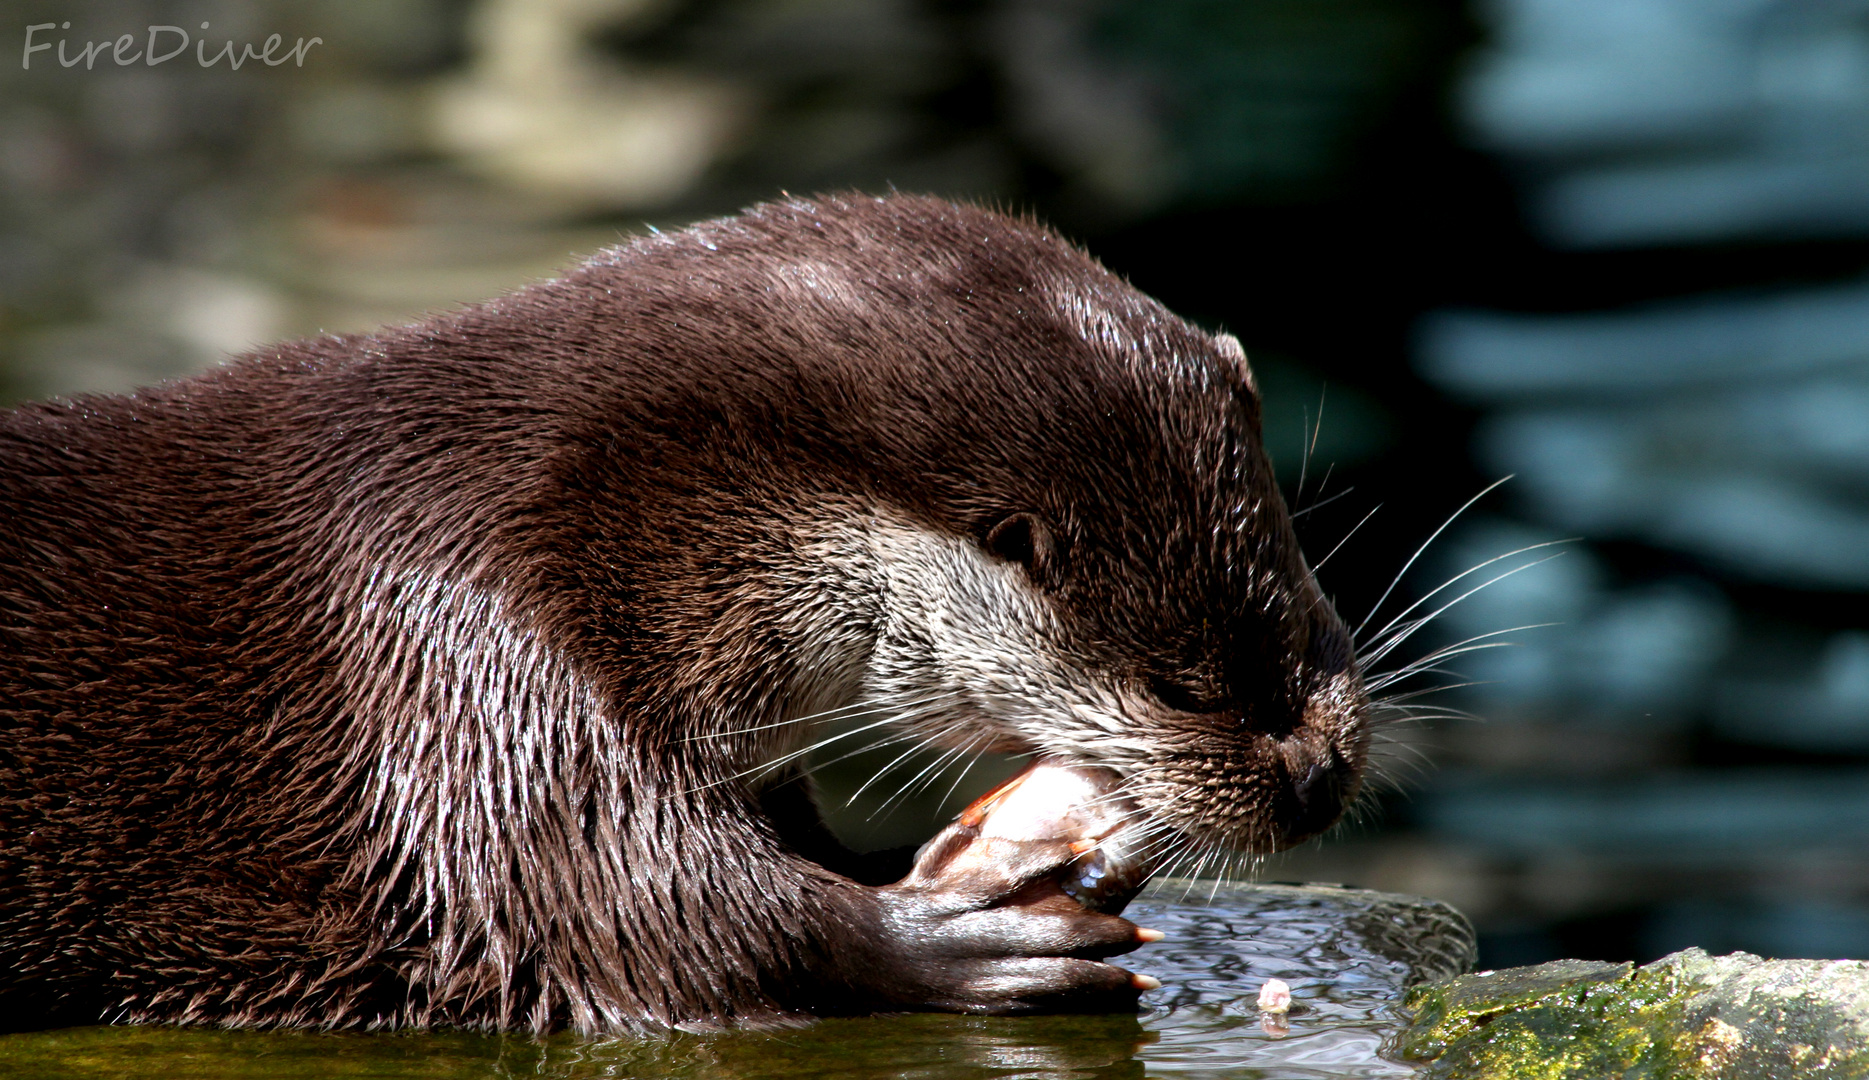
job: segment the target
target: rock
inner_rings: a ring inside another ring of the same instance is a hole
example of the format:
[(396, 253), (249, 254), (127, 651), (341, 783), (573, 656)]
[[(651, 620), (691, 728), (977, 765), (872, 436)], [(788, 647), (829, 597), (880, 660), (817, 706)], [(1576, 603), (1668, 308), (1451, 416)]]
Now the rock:
[(1407, 1024), (1391, 1046), (1403, 1060), (1429, 1063), (1424, 1076), (1443, 1080), (1511, 1076), (1551, 1078), (1727, 1078), (1751, 1080), (1869, 1077), (1869, 963), (1851, 960), (1766, 960), (1744, 952), (1716, 958), (1697, 948), (1675, 953), (1643, 967), (1572, 960), (1458, 977), (1418, 986), (1402, 1006)]

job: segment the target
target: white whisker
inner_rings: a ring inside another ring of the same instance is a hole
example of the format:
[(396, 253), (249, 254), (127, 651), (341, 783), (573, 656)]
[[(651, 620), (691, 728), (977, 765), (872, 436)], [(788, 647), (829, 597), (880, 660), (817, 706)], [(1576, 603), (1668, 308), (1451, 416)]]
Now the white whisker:
[(1355, 492), (1356, 488), (1352, 486), (1326, 498), (1316, 501), (1302, 509), (1291, 513), (1290, 517), (1294, 520), (1330, 504)]
[[(954, 696), (957, 692), (948, 692), (913, 700), (895, 712), (878, 719), (832, 735), (762, 763), (707, 783), (671, 792), (663, 798), (682, 797), (749, 778), (765, 776), (832, 744), (888, 725), (901, 723), (925, 713), (932, 706)], [(865, 752), (879, 745), (889, 745), (901, 739), (892, 738), (867, 744), (852, 754)], [(870, 712), (880, 711), (881, 705), (871, 702)]]
[[(825, 719), (847, 713), (856, 713), (879, 710), (888, 707), (888, 703), (879, 699), (865, 699), (815, 713), (766, 724), (689, 736), (679, 741), (691, 742), (730, 737)], [(965, 690), (952, 690), (923, 699), (915, 704), (960, 695)]]
[(939, 806), (945, 808), (951, 801), (955, 794), (970, 772), (983, 758), (990, 750), (991, 742), (983, 744), (962, 768), (941, 798)]
[(1316, 565), (1311, 568), (1314, 575), (1330, 560), (1381, 508), (1382, 503), (1374, 507), (1350, 530), (1338, 542)]
[(915, 776), (911, 778), (880, 804), (871, 816), (873, 817), (884, 813), (892, 803), (906, 798), (915, 792), (917, 785), (924, 782), (924, 778), (932, 774), (938, 775), (938, 770), (957, 758), (972, 747), (974, 740), (970, 739), (966, 744), (950, 748), (937, 756)]
[(908, 749), (875, 772), (872, 776), (856, 789), (846, 802), (846, 806), (851, 805), (878, 780), (894, 770), (903, 762), (935, 746), (938, 740), (945, 732), (928, 734), (914, 740)]
[[(1435, 596), (1467, 577), (1491, 565), (1535, 550), (1573, 543), (1573, 539), (1561, 539), (1529, 545), (1485, 560), (1452, 577), (1424, 595), (1395, 616), (1381, 629), (1376, 632), (1373, 641), (1380, 641), (1390, 629)], [(1553, 555), (1516, 568), (1513, 572), (1537, 565), (1557, 555)], [(1358, 635), (1362, 628), (1358, 627)]]
[(1502, 580), (1556, 558), (1558, 554), (1513, 568), (1497, 575), (1460, 594), (1426, 615), (1410, 621), (1405, 628), (1390, 635), (1376, 650), (1374, 656), (1380, 658), (1451, 608), (1457, 605), (1478, 592)]
[[(1443, 646), (1399, 669), (1385, 673), (1377, 678), (1389, 678), (1402, 671), (1406, 671), (1419, 664), (1432, 663), (1469, 651), (1468, 646), (1507, 634), (1555, 625), (1555, 623), (1527, 624), (1473, 635), (1460, 641)], [(1372, 688), (1375, 683), (1366, 683), (1366, 688)]]
[(1404, 564), (1391, 583), (1352, 634), (1352, 638), (1360, 637), (1364, 629), (1376, 616), (1408, 571), (1433, 542), (1467, 510), (1485, 496), (1512, 478), (1508, 475), (1492, 483), (1472, 497), (1444, 521), (1416, 550)]

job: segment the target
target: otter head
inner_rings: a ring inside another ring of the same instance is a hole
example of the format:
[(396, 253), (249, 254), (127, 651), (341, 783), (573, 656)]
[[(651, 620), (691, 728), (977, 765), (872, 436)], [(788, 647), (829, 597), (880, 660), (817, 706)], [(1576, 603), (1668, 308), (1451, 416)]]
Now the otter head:
[[(1327, 829), (1357, 792), (1367, 749), (1366, 699), (1348, 635), (1305, 564), (1260, 438), (1260, 396), (1238, 341), (1187, 324), (1043, 228), (988, 212), (925, 199), (850, 199), (782, 203), (625, 250), (686, 283), (635, 315), (684, 328), (682, 373), (665, 373), (641, 421), (660, 431), (655, 473), (670, 489), (636, 517), (685, 571), (670, 578), (687, 611), (714, 597), (677, 652), (693, 661), (672, 680), (696, 688), (742, 687), (740, 700), (713, 697), (694, 722), (782, 731), (782, 720), (853, 702), (939, 746), (1035, 753), (1117, 769), (1168, 849), (1273, 852)], [(753, 739), (744, 753), (769, 760), (775, 744)]]

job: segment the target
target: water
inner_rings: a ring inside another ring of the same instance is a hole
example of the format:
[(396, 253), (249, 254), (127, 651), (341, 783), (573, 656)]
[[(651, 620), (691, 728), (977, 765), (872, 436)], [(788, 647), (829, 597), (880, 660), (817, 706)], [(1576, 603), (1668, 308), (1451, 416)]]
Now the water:
[[(1172, 883), (1154, 889), (1129, 909), (1137, 923), (1163, 930), (1169, 937), (1125, 959), (1127, 966), (1163, 979), (1138, 1016), (985, 1018), (927, 1015), (831, 1020), (788, 1031), (640, 1039), (536, 1038), (458, 1033), (390, 1034), (231, 1031), (150, 1027), (92, 1027), (0, 1037), (0, 1077), (236, 1080), (358, 1077), (439, 1080), (474, 1078), (785, 1078), (984, 1080), (991, 1078), (1209, 1077), (1236, 1080), (1355, 1080), (1411, 1076), (1414, 1070), (1379, 1057), (1380, 1043), (1396, 1024), (1391, 1008), (1411, 979), (1449, 974), (1471, 962), (1472, 933), (1452, 910), (1429, 901), (1332, 887), (1230, 886)], [(1271, 977), (1291, 984), (1295, 1006), (1286, 1025), (1262, 1016), (1256, 1006), (1259, 989)]]
[[(1154, 1039), (1138, 1052), (1139, 1075), (1313, 1080), (1410, 1076), (1414, 1070), (1379, 1057), (1380, 1045), (1396, 1024), (1392, 1008), (1409, 982), (1463, 971), (1471, 962), (1471, 935), (1462, 919), (1445, 906), (1395, 895), (1328, 887), (1238, 886), (1216, 890), (1209, 883), (1158, 886), (1125, 913), (1140, 924), (1165, 931), (1167, 940), (1138, 954), (1132, 966), (1160, 978), (1165, 985), (1144, 999), (1149, 1008), (1139, 1021)], [(1256, 1006), (1259, 989), (1271, 977), (1290, 983), (1295, 1008), (1285, 1025), (1261, 1014)]]

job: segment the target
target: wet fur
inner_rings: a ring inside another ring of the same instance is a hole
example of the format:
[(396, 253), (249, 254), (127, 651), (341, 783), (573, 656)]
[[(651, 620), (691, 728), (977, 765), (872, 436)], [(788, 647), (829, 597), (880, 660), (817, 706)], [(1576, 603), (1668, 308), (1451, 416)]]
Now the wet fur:
[[(1257, 438), (1258, 402), (1238, 346), (1188, 326), (1037, 226), (929, 199), (791, 201), (607, 251), (556, 280), (412, 326), (266, 348), (194, 379), (122, 396), (33, 405), (0, 415), (0, 1009), (17, 1026), (102, 1020), (603, 1030), (713, 1025), (921, 1004), (885, 941), (860, 865), (825, 834), (795, 769), (760, 770), (807, 738), (799, 717), (863, 699), (903, 710), (917, 738), (1100, 760), (1126, 771), (1165, 841), (1270, 850), (1323, 829), (1357, 787), (1366, 741), (1361, 688), (1341, 626), (1310, 580)], [(1000, 558), (985, 545), (996, 522), (1037, 513), (1054, 547), (1046, 563)]]

